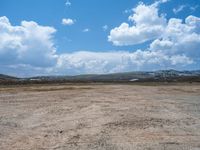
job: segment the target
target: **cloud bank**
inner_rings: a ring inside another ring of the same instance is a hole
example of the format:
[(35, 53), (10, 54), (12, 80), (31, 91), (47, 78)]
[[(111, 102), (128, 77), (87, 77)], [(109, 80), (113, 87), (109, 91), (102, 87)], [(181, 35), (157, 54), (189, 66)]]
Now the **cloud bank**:
[(169, 67), (179, 68), (179, 69), (185, 66), (185, 64), (192, 64), (193, 62), (194, 61), (184, 55), (174, 55), (172, 56), (166, 55), (158, 51), (153, 52), (137, 50), (136, 52), (127, 52), (121, 51), (115, 52), (117, 51), (109, 52), (97, 52), (81, 51), (69, 54), (63, 54), (59, 56), (57, 65), (54, 69), (56, 72), (64, 74), (81, 74), (90, 73), (88, 74), (95, 73), (107, 73), (124, 72), (136, 70), (138, 71), (141, 70), (155, 70), (163, 68), (171, 68)]

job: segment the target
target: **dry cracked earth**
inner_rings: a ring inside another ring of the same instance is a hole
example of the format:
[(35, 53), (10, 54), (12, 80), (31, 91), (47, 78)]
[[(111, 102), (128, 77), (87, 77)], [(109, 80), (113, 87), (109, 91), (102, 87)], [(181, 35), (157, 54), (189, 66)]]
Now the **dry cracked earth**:
[(143, 85), (113, 84), (68, 84), (64, 85), (39, 85), (17, 86), (0, 86), (0, 150), (200, 150), (200, 84), (187, 84), (147, 86)]

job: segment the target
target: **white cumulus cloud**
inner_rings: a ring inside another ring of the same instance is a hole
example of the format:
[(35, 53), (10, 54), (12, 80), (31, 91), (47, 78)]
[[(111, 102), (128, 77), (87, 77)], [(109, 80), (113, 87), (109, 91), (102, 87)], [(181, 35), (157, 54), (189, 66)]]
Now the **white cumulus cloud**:
[(22, 21), (20, 26), (12, 26), (8, 18), (4, 16), (5, 17), (0, 17), (0, 56), (1, 64), (9, 65), (12, 64), (25, 64), (37, 67), (48, 67), (54, 65), (57, 59), (56, 50), (54, 46), (53, 39), (53, 34), (57, 31), (52, 27), (38, 25), (36, 22), (30, 21)]
[(118, 27), (115, 28), (110, 31), (110, 35), (108, 36), (108, 40), (113, 43), (113, 44), (118, 46), (139, 44), (157, 38), (159, 38), (161, 34), (164, 30), (167, 23), (166, 19), (163, 14), (159, 15), (158, 12), (157, 4), (156, 6), (155, 3), (151, 5), (146, 5), (142, 3), (141, 3), (135, 8), (133, 8), (133, 13), (129, 18), (129, 20), (134, 23), (133, 24), (132, 26), (127, 23), (123, 23)]
[(68, 25), (69, 26), (74, 24), (75, 22), (75, 21), (69, 18), (63, 18), (62, 21), (63, 26), (64, 25)]
[(168, 24), (163, 35), (161, 39), (157, 39), (153, 41), (150, 45), (150, 50), (155, 51), (161, 51), (166, 54), (172, 55), (177, 54), (185, 55), (193, 59), (195, 59), (198, 61), (199, 61), (200, 53), (199, 46), (200, 48), (200, 18), (193, 16), (188, 16), (184, 21), (180, 19), (171, 18), (168, 22)]

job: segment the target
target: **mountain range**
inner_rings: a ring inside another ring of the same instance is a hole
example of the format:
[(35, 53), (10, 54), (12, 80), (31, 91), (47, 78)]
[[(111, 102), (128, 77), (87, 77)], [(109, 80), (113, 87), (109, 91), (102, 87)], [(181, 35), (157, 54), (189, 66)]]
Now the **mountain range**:
[(127, 72), (123, 73), (103, 74), (90, 74), (71, 76), (40, 76), (25, 78), (19, 78), (6, 75), (0, 74), (0, 83), (8, 84), (13, 83), (41, 83), (52, 83), (73, 82), (200, 82), (200, 70), (191, 71), (187, 71), (167, 70), (160, 70), (158, 71), (147, 71)]

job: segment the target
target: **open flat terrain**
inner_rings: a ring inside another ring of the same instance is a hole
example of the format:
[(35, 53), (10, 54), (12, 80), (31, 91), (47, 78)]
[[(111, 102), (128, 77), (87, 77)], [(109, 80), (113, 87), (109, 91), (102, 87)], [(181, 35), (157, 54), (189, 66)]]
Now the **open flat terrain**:
[(38, 85), (16, 86), (5, 86), (0, 87), (0, 150), (145, 150), (200, 150), (200, 85), (196, 84), (188, 84), (166, 85), (153, 86), (120, 84), (70, 84), (68, 85)]

